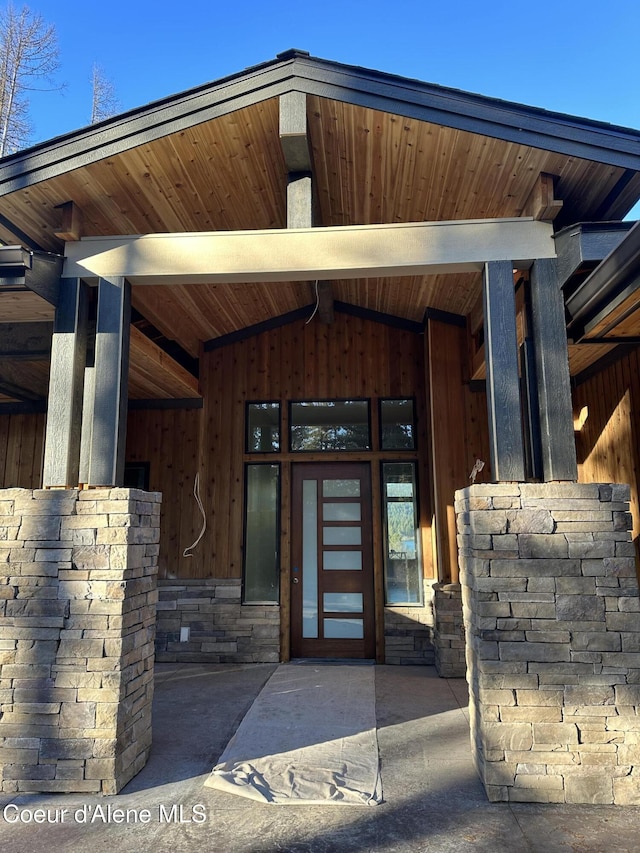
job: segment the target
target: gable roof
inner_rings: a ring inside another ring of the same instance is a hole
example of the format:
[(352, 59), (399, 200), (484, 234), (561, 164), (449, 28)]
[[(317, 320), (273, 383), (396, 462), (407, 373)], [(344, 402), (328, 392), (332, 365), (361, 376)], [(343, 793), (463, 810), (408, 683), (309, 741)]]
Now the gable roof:
[[(309, 56), (293, 49), (270, 61), (48, 141), (0, 160), (0, 240), (60, 254), (64, 248), (59, 207), (71, 201), (79, 212), (84, 236), (274, 229), (287, 227), (287, 163), (280, 140), (279, 97), (293, 91), (305, 94), (308, 144), (311, 152), (316, 207), (314, 225), (326, 226), (518, 217), (526, 215), (541, 172), (555, 177), (555, 196), (564, 204), (555, 225), (622, 218), (640, 197), (640, 131), (556, 113)], [(201, 344), (304, 308), (315, 298), (310, 282), (178, 284), (169, 288), (133, 286), (133, 306), (146, 321), (196, 359)], [(426, 307), (459, 315), (476, 315), (481, 301), (480, 276), (474, 272), (451, 275), (420, 275), (333, 281), (331, 297), (339, 302), (420, 324)], [(44, 319), (20, 302), (21, 320)], [(17, 294), (0, 294), (0, 318), (8, 303)]]
[(0, 160), (0, 196), (65, 172), (293, 90), (321, 97), (507, 141), (640, 172), (640, 131), (475, 94), (386, 73), (312, 57), (304, 51), (288, 50), (274, 59), (221, 79), (151, 103), (102, 122), (49, 140)]

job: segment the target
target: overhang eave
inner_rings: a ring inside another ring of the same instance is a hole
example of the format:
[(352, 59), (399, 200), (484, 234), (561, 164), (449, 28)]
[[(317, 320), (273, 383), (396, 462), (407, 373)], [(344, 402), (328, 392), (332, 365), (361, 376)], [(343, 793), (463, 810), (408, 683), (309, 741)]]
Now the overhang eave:
[(291, 51), (274, 60), (229, 77), (147, 105), (96, 125), (67, 134), (5, 158), (0, 163), (0, 196), (4, 195), (193, 126), (292, 91), (297, 91), (529, 146), (622, 168), (636, 172), (640, 171), (640, 131), (543, 110), (379, 72), (311, 57), (299, 51)]

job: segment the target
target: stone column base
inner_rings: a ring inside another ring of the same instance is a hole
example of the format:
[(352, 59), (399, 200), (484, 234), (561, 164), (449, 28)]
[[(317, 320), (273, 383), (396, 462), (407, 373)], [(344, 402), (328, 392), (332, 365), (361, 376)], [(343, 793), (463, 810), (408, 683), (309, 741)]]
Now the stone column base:
[(151, 747), (151, 720), (160, 494), (127, 489), (78, 490), (10, 490), (0, 490), (0, 791), (5, 792), (70, 792), (117, 793), (145, 764)]
[(491, 801), (640, 804), (640, 609), (627, 485), (567, 484), (478, 484), (456, 493), (460, 565), (466, 633), (472, 745), (476, 766)]
[(462, 592), (460, 584), (444, 584), (438, 583), (433, 585), (434, 597), (433, 601), (435, 622), (434, 638), (435, 656), (435, 663), (438, 674), (445, 678), (464, 678), (466, 674), (465, 639), (462, 606)]

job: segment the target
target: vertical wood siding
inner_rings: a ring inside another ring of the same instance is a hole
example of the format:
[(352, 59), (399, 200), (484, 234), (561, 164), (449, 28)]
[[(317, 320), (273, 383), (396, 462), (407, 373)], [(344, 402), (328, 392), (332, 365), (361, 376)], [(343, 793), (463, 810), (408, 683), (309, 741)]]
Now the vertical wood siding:
[(195, 558), (186, 558), (182, 556), (184, 549), (193, 543), (200, 529), (202, 518), (193, 495), (194, 481), (198, 469), (199, 449), (200, 410), (139, 410), (129, 412), (128, 419), (126, 457), (127, 462), (150, 462), (150, 490), (162, 492), (163, 498), (161, 511), (159, 577), (164, 578), (175, 577), (178, 570), (183, 569), (183, 576), (190, 577), (191, 564)]
[(485, 460), (485, 467), (477, 479), (477, 483), (490, 479), (489, 446), (486, 393), (470, 391), (466, 381), (467, 334), (465, 328), (430, 319), (428, 323), (428, 351), (425, 358), (429, 369), (431, 429), (433, 464), (433, 485), (437, 535), (436, 544), (440, 581), (447, 582), (458, 582), (457, 541), (454, 501), (455, 491), (469, 485), (469, 475), (477, 458)]
[(19, 487), (24, 488), (39, 488), (41, 484), (45, 418), (44, 414), (14, 414), (0, 416), (0, 487), (5, 488)]
[[(283, 421), (282, 447), (287, 448), (287, 400), (360, 397), (370, 398), (412, 396), (416, 398), (422, 523), (428, 548), (425, 552), (425, 573), (431, 574), (431, 518), (423, 342), (420, 335), (348, 315), (337, 314), (332, 324), (299, 321), (204, 354), (201, 359), (201, 384), (205, 407), (199, 411), (138, 411), (130, 413), (126, 461), (150, 461), (150, 489), (163, 491), (163, 521), (161, 529), (160, 577), (201, 578), (240, 578), (242, 569), (245, 407), (247, 401), (281, 400)], [(289, 556), (289, 467), (293, 455), (284, 453), (281, 466), (283, 591)], [(201, 473), (201, 493), (207, 516), (207, 532), (192, 558), (182, 558), (182, 550), (197, 537), (201, 522), (192, 493), (195, 472)], [(388, 452), (360, 456), (376, 465), (380, 458), (401, 459), (403, 454)], [(322, 454), (326, 462), (355, 457), (338, 454)], [(251, 456), (251, 461), (275, 462), (275, 458), (267, 454)], [(312, 454), (297, 454), (299, 461), (311, 461)], [(372, 417), (374, 429), (378, 415)]]
[(574, 389), (573, 397), (575, 434), (578, 459), (578, 474), (580, 482), (616, 482), (629, 484), (631, 488), (631, 509), (633, 517), (633, 537), (637, 545), (640, 534), (640, 508), (638, 498), (638, 487), (640, 424), (640, 350), (635, 350)]

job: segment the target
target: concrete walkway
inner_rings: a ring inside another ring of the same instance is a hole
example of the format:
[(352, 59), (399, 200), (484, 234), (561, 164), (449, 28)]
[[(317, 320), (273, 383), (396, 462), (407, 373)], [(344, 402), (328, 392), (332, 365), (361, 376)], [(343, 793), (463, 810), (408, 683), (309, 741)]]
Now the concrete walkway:
[[(107, 851), (173, 853), (204, 851), (215, 853), (274, 853), (279, 850), (300, 853), (484, 853), (563, 853), (637, 853), (640, 849), (640, 807), (489, 804), (475, 773), (470, 758), (465, 681), (439, 679), (431, 667), (376, 667), (377, 720), (385, 803), (376, 807), (263, 805), (202, 786), (203, 782), (249, 706), (276, 666), (268, 665), (238, 666), (161, 665), (157, 666), (153, 752), (148, 766), (116, 797), (101, 798), (78, 795), (44, 795), (0, 796), (0, 850), (4, 853), (30, 853), (34, 851)], [(47, 817), (61, 822), (44, 824), (26, 822), (36, 809), (48, 809)]]

